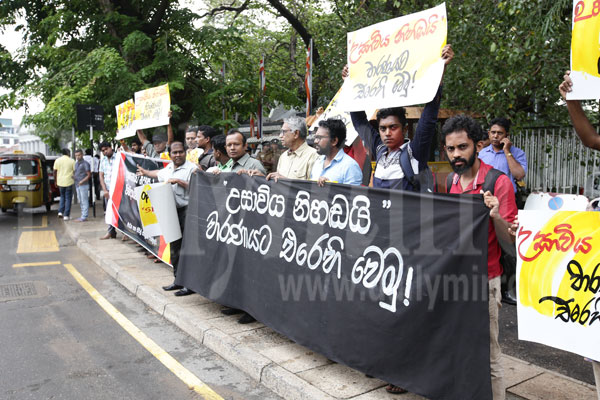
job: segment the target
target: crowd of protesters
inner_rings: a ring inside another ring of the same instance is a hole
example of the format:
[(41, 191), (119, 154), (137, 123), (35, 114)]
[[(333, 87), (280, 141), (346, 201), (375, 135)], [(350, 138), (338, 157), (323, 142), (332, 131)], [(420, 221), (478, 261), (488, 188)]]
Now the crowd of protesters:
[[(189, 196), (189, 184), (192, 174), (197, 171), (215, 174), (230, 172), (264, 177), (268, 180), (291, 179), (312, 180), (323, 186), (327, 181), (358, 186), (363, 182), (363, 172), (357, 161), (345, 152), (346, 126), (340, 119), (327, 119), (312, 127), (314, 145), (309, 145), (306, 118), (296, 116), (284, 119), (278, 139), (264, 140), (261, 148), (252, 154), (249, 150), (246, 137), (239, 129), (230, 129), (226, 134), (208, 125), (188, 126), (185, 130), (185, 142), (176, 141), (170, 124), (165, 132), (157, 132), (149, 139), (142, 130), (128, 144), (122, 140), (120, 145), (124, 151), (172, 161), (164, 170), (149, 171), (138, 166), (138, 173), (171, 184), (180, 225), (183, 232)], [(513, 305), (517, 302), (514, 294), (515, 270), (514, 247), (517, 207), (516, 196), (519, 183), (527, 174), (527, 158), (525, 152), (513, 145), (510, 136), (511, 121), (501, 116), (490, 121), (486, 133), (474, 119), (464, 115), (457, 115), (446, 120), (442, 128), (442, 144), (453, 171), (447, 178), (445, 188), (449, 194), (482, 194), (490, 216), (488, 235), (488, 270), (490, 333), (490, 362), (493, 399), (505, 399), (505, 393), (499, 341), (498, 314), (502, 302)], [(352, 123), (364, 145), (376, 163), (371, 181), (374, 188), (415, 191), (420, 189), (414, 177), (426, 169), (437, 124), (443, 85), (441, 83), (433, 100), (424, 106), (413, 140), (407, 140), (406, 110), (402, 107), (379, 109), (376, 115), (376, 125), (372, 125), (364, 112), (351, 112)], [(55, 174), (62, 195), (58, 214), (68, 221), (70, 213), (70, 188), (75, 182), (82, 209), (81, 221), (87, 220), (87, 193), (95, 173), (99, 177), (92, 182), (101, 188), (105, 206), (109, 196), (111, 173), (115, 159), (115, 151), (110, 143), (104, 142), (99, 145), (103, 156), (99, 163), (89, 152), (85, 157), (79, 149), (76, 153), (77, 163), (72, 163), (67, 152), (55, 164)], [(567, 101), (568, 110), (578, 135), (586, 146), (600, 150), (600, 137), (587, 119), (578, 101)], [(182, 239), (171, 244), (171, 262), (176, 276)], [(242, 310), (225, 308), (221, 311), (227, 315), (241, 314), (238, 323), (246, 324), (256, 320)], [(172, 283), (162, 288), (166, 291), (174, 290), (176, 296), (186, 296), (195, 292)], [(572, 86), (568, 71), (559, 89), (563, 99)], [(447, 67), (455, 55), (450, 44), (441, 51)], [(405, 393), (406, 389), (390, 384), (385, 389), (391, 393)], [(109, 225), (107, 233), (101, 239), (116, 238), (116, 229)], [(600, 380), (600, 365), (593, 361), (597, 387)], [(346, 67), (342, 72), (342, 77), (348, 76)]]

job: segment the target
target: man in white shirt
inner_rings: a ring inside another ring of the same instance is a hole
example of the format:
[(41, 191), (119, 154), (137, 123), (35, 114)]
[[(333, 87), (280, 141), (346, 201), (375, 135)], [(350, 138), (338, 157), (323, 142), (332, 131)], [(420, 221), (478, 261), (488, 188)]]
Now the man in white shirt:
[[(191, 178), (191, 174), (197, 169), (196, 165), (186, 160), (186, 153), (182, 142), (176, 141), (171, 144), (170, 155), (172, 162), (163, 169), (150, 171), (145, 169), (138, 165), (138, 175), (143, 175), (157, 179), (161, 182), (166, 182), (171, 184), (176, 204), (179, 223), (183, 234), (188, 203), (189, 201), (189, 183)], [(182, 238), (178, 240), (170, 243), (171, 261), (174, 271), (174, 276), (176, 277), (179, 258), (182, 241)], [(195, 293), (191, 290), (173, 283), (162, 288), (166, 291), (179, 290), (174, 294), (177, 296), (184, 296)]]

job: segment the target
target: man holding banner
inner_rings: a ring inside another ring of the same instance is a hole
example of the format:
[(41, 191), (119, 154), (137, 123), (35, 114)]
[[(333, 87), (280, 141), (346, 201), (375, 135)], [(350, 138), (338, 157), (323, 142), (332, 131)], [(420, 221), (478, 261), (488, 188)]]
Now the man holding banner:
[(346, 126), (342, 120), (334, 118), (320, 121), (318, 129), (314, 137), (317, 153), (320, 155), (314, 163), (311, 174), (311, 180), (316, 180), (321, 187), (325, 182), (329, 181), (343, 184), (360, 185), (362, 181), (362, 171), (356, 161), (345, 153), (343, 149), (346, 137)]
[(510, 180), (507, 176), (481, 161), (477, 156), (477, 143), (481, 138), (481, 129), (475, 120), (463, 115), (459, 115), (446, 121), (442, 129), (442, 133), (447, 156), (455, 173), (448, 178), (447, 192), (457, 194), (483, 194), (485, 203), (490, 209), (490, 221), (488, 231), (488, 274), (490, 329), (490, 360), (493, 400), (501, 400), (505, 399), (505, 388), (503, 380), (503, 370), (501, 364), (501, 351), (498, 339), (499, 332), (498, 321), (499, 308), (501, 304), (501, 290), (500, 277), (502, 273), (502, 266), (500, 262), (500, 248), (499, 239), (505, 242), (511, 242), (515, 239), (509, 235), (509, 227), (517, 214), (517, 210), (513, 188)]
[[(186, 159), (186, 154), (183, 143), (174, 141), (171, 145), (171, 153), (172, 163), (162, 169), (153, 171), (147, 170), (138, 165), (138, 175), (142, 175), (157, 179), (161, 182), (165, 182), (170, 183), (174, 194), (177, 211), (177, 214), (182, 234), (184, 230), (185, 220), (189, 198), (189, 183), (192, 173), (197, 169), (195, 165)], [(170, 258), (174, 271), (174, 276), (177, 276), (178, 263), (182, 241), (182, 238), (170, 243), (171, 258)], [(195, 293), (191, 290), (173, 283), (162, 288), (166, 291), (177, 290), (174, 296), (186, 296)]]
[[(365, 145), (377, 161), (373, 178), (373, 187), (389, 189), (412, 190), (417, 190), (406, 175), (402, 167), (400, 154), (404, 151), (409, 155), (408, 160), (415, 175), (426, 166), (428, 161), (430, 146), (434, 136), (441, 99), (442, 82), (440, 82), (437, 92), (434, 97), (424, 108), (413, 140), (404, 144), (406, 128), (406, 112), (404, 107), (384, 108), (377, 112), (377, 130), (370, 123), (365, 112), (361, 111), (350, 113), (353, 125)], [(450, 63), (454, 56), (451, 45), (447, 43), (442, 50), (441, 56), (444, 61), (444, 69)], [(389, 393), (398, 394), (407, 392), (403, 388), (390, 384), (385, 388)], [(342, 71), (342, 76), (345, 80), (349, 75), (349, 70), (347, 64)]]
[[(566, 71), (565, 73), (563, 82), (559, 85), (559, 91), (562, 97), (566, 102), (568, 111), (576, 133), (584, 145), (589, 148), (596, 150), (600, 150), (600, 137), (586, 115), (579, 100), (567, 100), (567, 94), (573, 90), (573, 83), (570, 77), (570, 71)], [(600, 362), (596, 361), (592, 361), (598, 398), (600, 400)]]
[(261, 162), (251, 157), (246, 150), (246, 138), (243, 133), (236, 129), (231, 129), (226, 136), (226, 147), (228, 155), (232, 161), (230, 172), (234, 172), (251, 170), (260, 172), (260, 174), (265, 175), (266, 171)]

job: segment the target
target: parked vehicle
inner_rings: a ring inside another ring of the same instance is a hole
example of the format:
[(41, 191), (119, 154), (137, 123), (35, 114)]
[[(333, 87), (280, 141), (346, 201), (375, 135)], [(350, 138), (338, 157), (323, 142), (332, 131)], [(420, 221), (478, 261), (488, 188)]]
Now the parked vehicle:
[(48, 175), (49, 183), (49, 189), (52, 202), (55, 198), (60, 197), (60, 191), (56, 183), (53, 169), (54, 163), (60, 156), (46, 156), (46, 170)]
[(42, 153), (28, 154), (18, 151), (10, 153), (4, 153), (0, 154), (0, 207), (3, 213), (10, 209), (19, 211), (26, 207), (33, 208), (45, 205), (47, 211), (50, 211), (52, 200), (50, 196), (50, 189), (45, 157)]

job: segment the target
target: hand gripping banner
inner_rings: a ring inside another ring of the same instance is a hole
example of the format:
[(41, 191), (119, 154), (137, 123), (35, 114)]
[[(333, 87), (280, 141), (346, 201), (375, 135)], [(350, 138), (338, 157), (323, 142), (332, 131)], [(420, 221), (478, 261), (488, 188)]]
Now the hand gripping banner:
[(222, 305), (242, 309), (280, 333), (330, 359), (432, 399), (491, 399), (487, 263), (487, 236), (489, 213), (480, 196), (425, 194), (332, 184), (321, 187), (312, 182), (283, 180), (276, 182), (229, 173), (216, 176), (200, 173), (192, 176), (189, 204), (176, 282)]
[(171, 162), (160, 159), (153, 159), (128, 153), (120, 152), (116, 154), (116, 160), (113, 166), (110, 193), (110, 199), (107, 205), (106, 222), (110, 224), (137, 242), (164, 262), (170, 265), (170, 254), (169, 245), (162, 235), (150, 235), (143, 230), (155, 216), (146, 190), (143, 190), (146, 185), (156, 182), (154, 179), (136, 175), (138, 165), (147, 170), (162, 169)]

